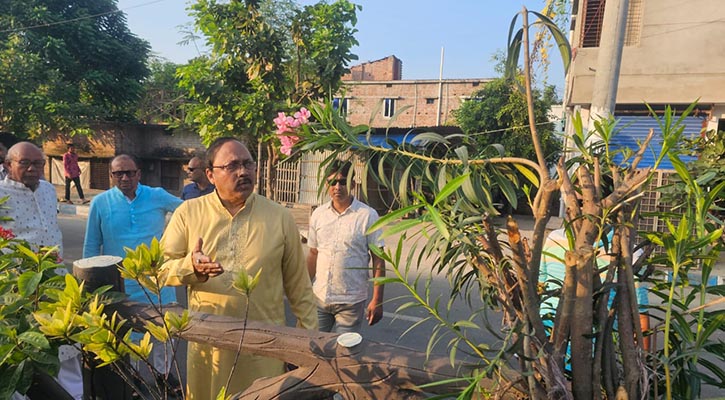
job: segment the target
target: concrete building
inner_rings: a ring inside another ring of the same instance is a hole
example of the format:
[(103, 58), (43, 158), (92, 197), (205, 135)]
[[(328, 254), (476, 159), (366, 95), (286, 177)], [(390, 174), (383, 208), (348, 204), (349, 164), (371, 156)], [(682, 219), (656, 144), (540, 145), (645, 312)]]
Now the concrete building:
[[(699, 99), (698, 116), (699, 125), (707, 129), (725, 129), (725, 43), (725, 4), (720, 0), (699, 0), (684, 2), (677, 0), (629, 0), (629, 7), (616, 103), (615, 115), (622, 116), (628, 115), (643, 117), (636, 122), (646, 124), (646, 110), (643, 106), (646, 101), (656, 109), (669, 104), (680, 110)], [(588, 118), (599, 51), (599, 43), (606, 0), (574, 0), (572, 8), (572, 36), (573, 61), (567, 79), (565, 102), (569, 107), (581, 110), (583, 118)], [(693, 126), (698, 123), (692, 119)]]
[[(669, 104), (673, 109), (681, 111), (694, 101), (698, 101), (698, 106), (693, 114), (684, 121), (686, 136), (695, 136), (705, 130), (725, 130), (725, 40), (725, 3), (721, 0), (629, 0), (628, 13), (614, 115), (620, 122), (621, 132), (614, 137), (611, 145), (634, 149), (652, 127), (656, 133), (660, 131), (655, 119), (650, 116), (645, 102), (658, 112)], [(603, 23), (612, 23), (603, 20), (607, 0), (574, 0), (572, 5), (571, 40), (573, 59), (567, 78), (564, 100), (569, 113), (580, 111), (584, 121), (588, 119), (597, 67)], [(668, 185), (672, 167), (666, 159), (655, 178), (648, 186), (646, 195), (642, 200), (642, 212), (662, 210), (659, 194), (654, 188)], [(663, 140), (656, 135), (651, 145), (653, 151), (646, 152), (640, 167), (651, 167), (655, 155)], [(650, 230), (663, 229), (656, 217), (644, 219), (638, 228)]]
[(450, 127), (455, 126), (455, 120), (451, 111), (458, 109), (461, 103), (471, 97), (474, 92), (481, 89), (491, 79), (446, 79), (402, 80), (402, 63), (395, 55), (378, 60), (364, 63), (351, 67), (351, 72), (343, 77), (344, 84), (339, 97), (334, 100), (351, 125), (369, 124), (375, 128), (401, 128), (405, 129), (416, 128)]

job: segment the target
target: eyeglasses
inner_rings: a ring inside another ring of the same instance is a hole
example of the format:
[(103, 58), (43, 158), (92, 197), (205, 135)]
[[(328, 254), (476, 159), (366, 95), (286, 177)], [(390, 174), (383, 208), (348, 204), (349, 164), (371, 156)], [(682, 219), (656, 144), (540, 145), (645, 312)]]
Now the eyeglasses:
[(200, 169), (203, 169), (203, 167), (187, 167), (187, 169), (189, 172), (193, 172)]
[(331, 186), (335, 186), (338, 184), (340, 184), (342, 186), (346, 186), (347, 184), (347, 179), (330, 179), (332, 180), (328, 180), (328, 185)]
[(46, 162), (45, 160), (37, 160), (33, 161), (25, 159), (20, 159), (22, 160), (12, 160), (15, 162), (21, 166), (21, 167), (26, 169), (30, 167), (31, 165), (36, 168), (41, 168), (45, 166)]
[(139, 170), (123, 170), (119, 171), (112, 171), (111, 173), (115, 178), (120, 179), (124, 177), (122, 176), (127, 176), (130, 178), (134, 176), (138, 171)]
[(243, 168), (250, 170), (254, 170), (257, 165), (255, 161), (249, 160), (245, 160), (243, 161), (233, 161), (227, 164), (219, 166), (212, 166), (211, 169), (221, 169), (229, 173), (235, 172)]

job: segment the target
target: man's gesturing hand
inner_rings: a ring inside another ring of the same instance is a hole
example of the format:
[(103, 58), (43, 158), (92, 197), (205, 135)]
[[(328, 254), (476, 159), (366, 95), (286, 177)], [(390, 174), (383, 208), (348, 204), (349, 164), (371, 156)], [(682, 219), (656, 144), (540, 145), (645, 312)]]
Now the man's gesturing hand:
[(205, 281), (210, 277), (213, 277), (219, 275), (224, 272), (223, 268), (220, 263), (212, 261), (210, 257), (204, 254), (202, 250), (203, 243), (203, 239), (200, 237), (192, 253), (192, 265), (197, 276), (200, 280)]

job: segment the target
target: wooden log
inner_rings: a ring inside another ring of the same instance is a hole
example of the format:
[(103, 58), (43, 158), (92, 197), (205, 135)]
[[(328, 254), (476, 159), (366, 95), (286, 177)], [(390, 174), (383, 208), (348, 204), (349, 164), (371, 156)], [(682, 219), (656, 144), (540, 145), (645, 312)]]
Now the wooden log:
[(89, 293), (104, 285), (111, 285), (114, 291), (125, 293), (125, 286), (118, 270), (123, 260), (122, 257), (102, 255), (76, 260), (73, 264), (73, 275), (80, 280), (86, 282), (85, 288)]
[[(127, 383), (115, 372), (111, 366), (97, 367), (98, 363), (94, 360), (85, 360), (83, 368), (84, 399), (131, 400), (133, 391)], [(73, 275), (80, 280), (85, 282), (85, 290), (91, 292), (105, 285), (111, 285), (113, 291), (124, 293), (125, 286), (118, 269), (124, 259), (120, 257), (103, 255), (76, 260), (73, 264)], [(111, 309), (107, 309), (106, 313), (112, 313)]]
[[(393, 344), (385, 344), (363, 339), (360, 344), (349, 348), (338, 345), (337, 340), (338, 334), (320, 332), (248, 321), (245, 329), (243, 320), (217, 315), (192, 313), (192, 320), (189, 329), (180, 334), (181, 338), (194, 342), (210, 344), (215, 347), (236, 351), (241, 335), (245, 330), (242, 348), (244, 352), (283, 360), (300, 367), (281, 376), (259, 379), (243, 393), (236, 396), (240, 399), (312, 399), (329, 398), (338, 392), (346, 399), (409, 399), (426, 397), (419, 385), (455, 378), (467, 372), (463, 366), (454, 368), (447, 357), (427, 357), (425, 353)], [(157, 324), (162, 324), (162, 318), (148, 305), (126, 301), (115, 309), (136, 328), (142, 328), (145, 321), (150, 320)], [(425, 390), (430, 393), (444, 394), (459, 391), (464, 387), (464, 382), (440, 384)], [(501, 398), (519, 398), (520, 392), (513, 388), (510, 393)], [(183, 309), (177, 306), (169, 306), (165, 310), (181, 314)]]

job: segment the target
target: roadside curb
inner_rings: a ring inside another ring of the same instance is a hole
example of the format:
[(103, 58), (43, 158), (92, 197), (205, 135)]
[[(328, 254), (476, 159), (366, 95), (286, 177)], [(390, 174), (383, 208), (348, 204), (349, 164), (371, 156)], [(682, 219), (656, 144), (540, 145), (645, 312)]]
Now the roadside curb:
[(79, 205), (63, 203), (58, 203), (58, 214), (74, 215), (83, 216), (87, 217), (89, 213), (89, 205)]

